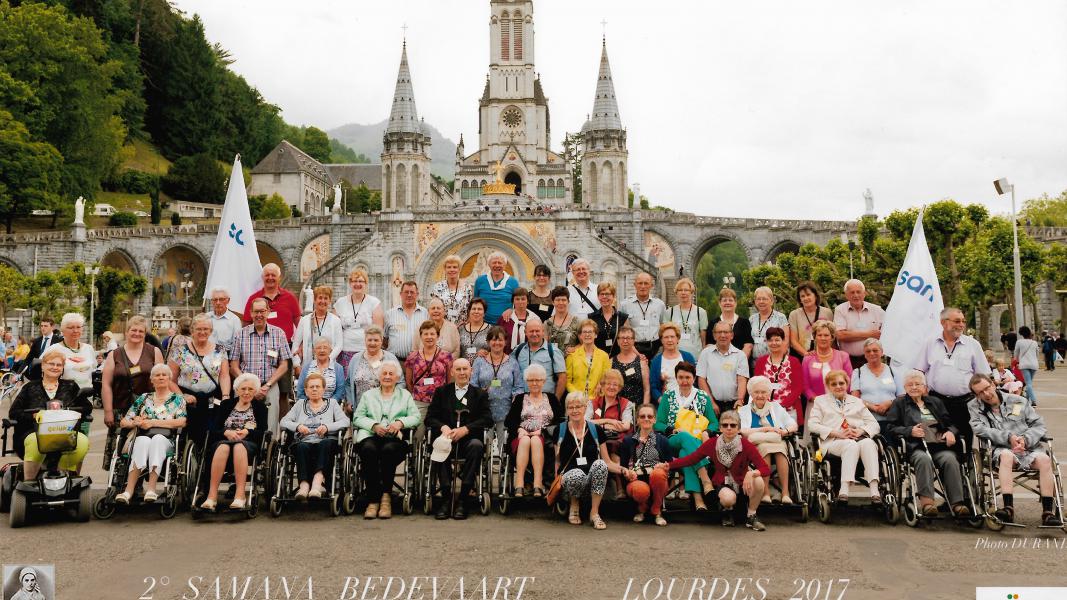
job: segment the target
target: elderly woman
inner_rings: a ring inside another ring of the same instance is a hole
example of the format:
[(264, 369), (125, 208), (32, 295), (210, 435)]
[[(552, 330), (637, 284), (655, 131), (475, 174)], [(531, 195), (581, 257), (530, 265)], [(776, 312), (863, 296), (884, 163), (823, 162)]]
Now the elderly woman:
[(483, 299), (486, 303), (484, 319), (493, 325), (498, 321), (505, 311), (511, 308), (512, 293), (519, 285), (518, 281), (509, 275), (505, 270), (508, 260), (502, 252), (494, 251), (487, 258), (489, 272), (482, 274), (477, 277), (473, 286), (473, 297)]
[(763, 286), (756, 289), (753, 294), (753, 302), (757, 312), (749, 317), (753, 342), (752, 358), (758, 358), (769, 353), (769, 349), (766, 340), (766, 332), (769, 327), (779, 327), (786, 333), (787, 339), (790, 334), (788, 319), (781, 312), (774, 310), (775, 298), (773, 291), (769, 287)]
[[(136, 315), (128, 319), (124, 344), (108, 355), (103, 365), (101, 395), (103, 404), (105, 424), (110, 427), (124, 414), (136, 397), (149, 392), (153, 389), (150, 379), (150, 373), (153, 367), (164, 362), (162, 353), (159, 349), (144, 342), (148, 327), (148, 321), (142, 316)], [(170, 353), (175, 358), (185, 344), (176, 347), (172, 342)]]
[(880, 426), (884, 426), (887, 421), (887, 415), (895, 399), (904, 394), (904, 381), (890, 366), (883, 362), (883, 350), (881, 342), (874, 338), (867, 338), (862, 345), (866, 363), (852, 372), (850, 390), (853, 395), (860, 398), (874, 415)]
[(471, 363), (477, 355), (483, 355), (488, 352), (488, 346), (487, 337), (491, 324), (485, 321), (485, 317), (487, 310), (487, 302), (481, 298), (475, 298), (470, 305), (468, 313), (468, 321), (459, 327), (460, 354), (455, 357), (466, 357)]
[[(792, 504), (789, 494), (789, 463), (786, 455), (787, 449), (783, 440), (787, 436), (797, 432), (798, 426), (795, 420), (780, 403), (771, 401), (774, 384), (766, 377), (757, 375), (749, 380), (748, 389), (751, 399), (750, 403), (743, 406), (738, 410), (742, 435), (756, 446), (763, 459), (773, 456), (777, 470), (782, 503)], [(771, 502), (770, 490), (771, 490), (769, 475), (765, 477), (762, 501), (766, 503)]]
[[(1008, 363), (1003, 359), (994, 359), (989, 362), (987, 358), (987, 362), (994, 366), (991, 373), (994, 382), (998, 388), (1008, 393), (1015, 394), (1019, 394), (1025, 385), (1017, 379), (1015, 375), (1009, 367)], [(988, 355), (993, 353), (987, 351)]]
[[(852, 372), (851, 360), (848, 353), (832, 348), (836, 337), (836, 325), (831, 321), (817, 321), (813, 328), (813, 335), (815, 339), (815, 350), (803, 358), (801, 372), (804, 383), (804, 392), (809, 401), (808, 410), (810, 412), (813, 399), (826, 393), (824, 381), (827, 374), (835, 370), (842, 370), (850, 379)], [(805, 419), (798, 422), (804, 423)]]
[(606, 524), (598, 513), (609, 473), (623, 473), (623, 468), (611, 459), (607, 449), (604, 430), (585, 419), (589, 398), (584, 392), (572, 392), (567, 395), (565, 429), (561, 430), (556, 450), (557, 475), (562, 474), (562, 495), (569, 500), (569, 523), (576, 525), (581, 525), (579, 500), (585, 495), (591, 496), (590, 520), (594, 529), (601, 530), (606, 529)]
[(21, 569), (19, 573), (19, 587), (17, 592), (11, 596), (11, 600), (48, 600), (43, 593), (39, 584), (37, 572), (33, 567), (28, 566)]
[(339, 406), (343, 403), (347, 391), (345, 383), (346, 377), (344, 368), (332, 358), (334, 354), (331, 340), (325, 337), (321, 337), (314, 341), (313, 350), (313, 355), (308, 358), (301, 371), (295, 391), (298, 401), (307, 398), (305, 387), (307, 377), (311, 374), (317, 374), (323, 377), (324, 383), (324, 394), (326, 398), (335, 400)]
[(709, 324), (706, 310), (694, 304), (696, 291), (694, 282), (688, 278), (680, 278), (675, 285), (675, 293), (679, 302), (667, 310), (662, 317), (664, 323), (674, 323), (678, 325), (680, 330), (678, 345), (680, 349), (695, 357), (699, 356), (706, 342), (706, 332)]
[(159, 498), (156, 488), (160, 473), (168, 453), (174, 446), (173, 438), (176, 430), (186, 426), (186, 401), (182, 394), (171, 391), (171, 368), (165, 364), (157, 364), (149, 371), (154, 392), (142, 394), (135, 399), (120, 423), (121, 428), (136, 430), (130, 457), (130, 464), (125, 490), (114, 498), (117, 503), (126, 504), (130, 502), (142, 472), (147, 468), (149, 472), (143, 498), (144, 503), (154, 502)]
[[(61, 320), (60, 329), (63, 339), (56, 346), (63, 352), (66, 362), (62, 378), (74, 381), (80, 389), (92, 387), (92, 373), (97, 366), (96, 352), (92, 345), (80, 342), (85, 324), (84, 317), (77, 313), (66, 313)], [(150, 363), (145, 371), (150, 370)]]
[(381, 302), (378, 298), (367, 293), (368, 275), (366, 271), (360, 268), (355, 268), (349, 273), (348, 280), (350, 287), (350, 294), (337, 299), (333, 305), (334, 313), (340, 318), (343, 332), (343, 342), (336, 360), (347, 370), (352, 356), (366, 348), (365, 337), (367, 329), (372, 325), (382, 329), (384, 325), (384, 316)]
[(445, 318), (455, 326), (466, 322), (470, 303), (474, 296), (473, 287), (468, 283), (459, 280), (462, 264), (462, 260), (458, 255), (452, 254), (444, 259), (443, 267), (445, 279), (434, 284), (430, 290), (430, 297), (440, 299), (445, 310)]
[[(541, 498), (545, 493), (543, 483), (544, 457), (544, 444), (543, 432), (546, 427), (563, 419), (563, 412), (555, 396), (543, 390), (548, 376), (543, 366), (534, 363), (527, 367), (523, 375), (529, 391), (515, 396), (505, 421), (511, 451), (516, 463), (514, 479), (514, 496), (521, 497), (529, 491), (535, 497)], [(533, 490), (525, 490), (525, 475), (528, 464), (533, 467)]]
[(223, 401), (220, 406), (214, 409), (214, 416), (208, 435), (209, 449), (205, 456), (211, 456), (210, 480), (206, 499), (201, 505), (202, 509), (212, 511), (216, 509), (219, 486), (228, 466), (232, 466), (235, 484), (235, 497), (229, 508), (235, 510), (245, 509), (248, 470), (251, 458), (256, 456), (268, 423), (268, 414), (265, 402), (253, 400), (261, 387), (260, 379), (252, 373), (243, 373), (237, 377), (233, 384), (237, 398)]
[(670, 469), (674, 470), (696, 464), (700, 460), (710, 459), (714, 466), (713, 482), (722, 511), (722, 526), (734, 526), (733, 510), (741, 496), (748, 497), (746, 527), (758, 531), (764, 531), (765, 527), (757, 518), (757, 510), (764, 493), (764, 480), (770, 475), (770, 469), (753, 444), (739, 434), (740, 420), (738, 413), (731, 410), (723, 413), (719, 424), (722, 430), (721, 434), (704, 442), (701, 446), (687, 456), (672, 460), (669, 464)]
[(788, 317), (789, 329), (789, 344), (797, 356), (804, 356), (814, 351), (815, 347), (813, 330), (815, 323), (821, 320), (833, 321), (833, 311), (824, 305), (821, 292), (817, 284), (811, 281), (801, 281), (796, 287), (796, 296), (798, 307), (789, 313)]
[(654, 429), (656, 421), (656, 407), (650, 404), (643, 404), (637, 408), (637, 430), (623, 439), (619, 451), (619, 463), (625, 470), (623, 474), (627, 482), (625, 492), (638, 506), (633, 522), (640, 523), (644, 521), (647, 513), (651, 513), (657, 526), (666, 526), (667, 522), (661, 513), (664, 498), (668, 488), (669, 471), (665, 468), (657, 468), (658, 464), (669, 461), (673, 456), (668, 439)]
[(546, 321), (551, 317), (553, 306), (552, 300), (550, 296), (552, 289), (550, 286), (551, 276), (551, 271), (547, 265), (539, 264), (534, 269), (534, 282), (532, 287), (528, 293), (528, 308), (542, 321)]
[[(359, 403), (362, 396), (365, 392), (380, 385), (380, 369), (386, 363), (395, 364), (402, 374), (402, 365), (395, 355), (383, 349), (383, 331), (379, 326), (371, 325), (365, 332), (366, 347), (364, 351), (353, 356), (347, 369), (348, 379), (345, 410), (351, 413)], [(402, 377), (399, 383), (403, 388)]]
[(212, 318), (206, 314), (199, 314), (192, 319), (192, 338), (189, 344), (172, 352), (169, 364), (173, 379), (184, 396), (187, 419), (186, 431), (198, 441), (202, 441), (207, 427), (207, 410), (211, 399), (229, 399), (231, 395), (231, 375), (228, 366), (228, 356), (224, 344), (211, 342), (213, 327)]
[(514, 395), (522, 387), (516, 379), (519, 375), (517, 367), (517, 360), (506, 353), (507, 335), (503, 327), (495, 326), (489, 330), (487, 338), (490, 350), (487, 356), (480, 356), (475, 359), (472, 368), (471, 383), (487, 392), (491, 414), (496, 427), (497, 435), (502, 438), (505, 432), (505, 420), (511, 408)]
[[(427, 309), (430, 319), (437, 326), (439, 331), (438, 346), (454, 356), (458, 356), (461, 348), (460, 342), (459, 331), (455, 323), (446, 319), (446, 310), (445, 305), (441, 299), (437, 297), (433, 297), (429, 302)], [(466, 314), (466, 308), (463, 313)]]
[(921, 513), (925, 516), (936, 516), (938, 512), (934, 492), (935, 464), (954, 515), (965, 517), (970, 515), (970, 511), (964, 500), (964, 494), (956, 443), (959, 433), (940, 399), (928, 395), (925, 376), (921, 371), (911, 370), (903, 376), (906, 393), (895, 400), (887, 414), (886, 427), (889, 432), (906, 441), (907, 457), (914, 469)]
[(612, 359), (611, 368), (619, 371), (623, 377), (623, 383), (620, 395), (636, 404), (650, 404), (649, 365), (644, 356), (637, 351), (635, 343), (636, 332), (631, 326), (622, 326), (617, 334), (618, 352)]
[(737, 296), (734, 290), (724, 287), (719, 293), (719, 299), (720, 315), (711, 319), (706, 332), (705, 339), (714, 340), (714, 327), (720, 321), (730, 325), (733, 332), (732, 345), (745, 353), (746, 357), (750, 359), (753, 345), (750, 319), (740, 317), (736, 312), (737, 304)]
[(832, 370), (825, 377), (825, 386), (829, 392), (814, 398), (807, 426), (810, 432), (818, 436), (821, 451), (841, 457), (840, 489), (837, 500), (848, 502), (850, 485), (856, 481), (855, 474), (857, 462), (861, 460), (869, 485), (872, 504), (881, 505), (881, 497), (878, 486), (879, 472), (878, 447), (873, 438), (881, 431), (878, 422), (860, 399), (847, 393), (848, 375), (844, 370)]
[[(36, 411), (54, 408), (79, 411), (84, 415), (90, 415), (93, 409), (88, 400), (79, 395), (79, 386), (70, 380), (61, 378), (66, 364), (66, 355), (58, 345), (53, 345), (45, 350), (40, 359), (42, 380), (38, 381), (29, 381), (22, 387), (10, 408), (9, 414), (15, 422), (14, 447), (16, 454), (23, 458), (23, 480), (30, 480), (36, 477), (45, 458), (38, 450), (36, 433), (37, 427), (35, 416)], [(59, 469), (76, 473), (89, 449), (88, 428), (78, 433), (76, 448), (63, 454), (59, 462)]]
[(629, 318), (627, 314), (618, 310), (616, 306), (616, 287), (611, 282), (602, 282), (597, 287), (597, 294), (600, 305), (599, 309), (589, 314), (589, 319), (597, 324), (598, 332), (595, 342), (596, 346), (612, 356), (618, 353), (618, 332), (624, 326), (629, 325)]
[(661, 351), (652, 360), (649, 367), (649, 377), (650, 399), (653, 404), (659, 404), (663, 395), (668, 391), (677, 390), (677, 383), (675, 379), (675, 368), (682, 362), (695, 364), (696, 360), (693, 354), (679, 348), (679, 342), (681, 335), (681, 328), (673, 322), (660, 324), (659, 333)]
[(313, 288), (314, 303), (312, 312), (302, 317), (292, 338), (292, 353), (294, 357), (300, 357), (298, 363), (302, 369), (314, 359), (314, 346), (320, 338), (326, 338), (330, 343), (331, 351), (329, 357), (331, 361), (335, 361), (343, 348), (344, 340), (344, 331), (341, 319), (330, 311), (333, 295), (333, 291), (331, 287), (324, 285)]
[(404, 363), (404, 373), (408, 389), (412, 391), (413, 397), (424, 419), (435, 390), (449, 381), (453, 358), (451, 354), (437, 347), (438, 332), (434, 323), (428, 320), (422, 323), (419, 329), (420, 347), (409, 354)]
[(526, 342), (525, 328), (531, 318), (540, 321), (540, 317), (529, 311), (529, 299), (527, 290), (521, 286), (513, 290), (512, 301), (512, 309), (505, 312), (497, 323), (505, 332), (506, 338), (505, 352), (510, 353), (513, 349)]
[(566, 353), (570, 353), (578, 344), (578, 331), (579, 319), (570, 313), (569, 309), (570, 301), (570, 293), (566, 287), (558, 286), (550, 293), (553, 309), (552, 315), (545, 323), (545, 335), (548, 342), (553, 343)]
[(326, 475), (332, 468), (332, 464), (338, 445), (337, 434), (348, 427), (350, 422), (337, 400), (326, 396), (327, 380), (321, 373), (315, 372), (302, 377), (304, 396), (298, 400), (280, 422), (282, 428), (295, 434), (296, 443), (292, 446), (299, 484), (296, 499), (321, 498), (325, 490), (323, 486)]
[(780, 328), (775, 327), (767, 329), (766, 338), (770, 352), (756, 360), (753, 375), (766, 377), (771, 383), (771, 399), (780, 405), (798, 425), (803, 425), (804, 412), (801, 407), (801, 394), (803, 390), (802, 368), (799, 360), (789, 354), (785, 332)]
[(380, 386), (368, 390), (356, 407), (353, 422), (362, 472), (362, 478), (366, 486), (369, 503), (364, 514), (365, 519), (391, 518), (391, 491), (397, 466), (404, 460), (408, 452), (408, 445), (402, 437), (403, 430), (416, 428), (423, 420), (411, 394), (397, 385), (401, 375), (400, 369), (393, 362), (385, 362), (380, 367)]
[(567, 388), (568, 392), (582, 391), (588, 396), (597, 393), (600, 380), (603, 375), (611, 366), (611, 360), (607, 353), (594, 345), (598, 332), (598, 328), (595, 322), (590, 319), (586, 319), (580, 324), (579, 331), (580, 346), (568, 355), (565, 361), (567, 373)]
[[(606, 443), (612, 460), (618, 462), (622, 438), (631, 433), (633, 429), (634, 403), (620, 395), (624, 380), (621, 372), (609, 368), (600, 379), (600, 393), (589, 402), (586, 418), (596, 425), (604, 429), (607, 439)], [(625, 496), (621, 475), (617, 479), (617, 500)]]
[[(666, 435), (676, 456), (683, 457), (694, 451), (719, 428), (712, 400), (707, 394), (695, 386), (697, 368), (687, 360), (675, 366), (676, 389), (665, 392), (658, 406), (655, 430)], [(700, 461), (686, 466), (683, 470), (685, 490), (693, 495), (695, 509), (699, 511), (707, 510), (703, 496), (711, 492), (713, 486), (706, 467), (707, 461)], [(679, 419), (683, 414), (689, 418)], [(684, 425), (684, 429), (677, 426)]]

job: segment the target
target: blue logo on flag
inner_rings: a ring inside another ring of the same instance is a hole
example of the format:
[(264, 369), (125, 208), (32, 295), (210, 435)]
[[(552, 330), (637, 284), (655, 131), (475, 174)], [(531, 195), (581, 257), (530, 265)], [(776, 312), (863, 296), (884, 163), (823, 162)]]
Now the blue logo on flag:
[(237, 229), (235, 224), (231, 223), (228, 235), (233, 239), (234, 239), (239, 246), (244, 246), (245, 242), (240, 238), (243, 234), (243, 229)]

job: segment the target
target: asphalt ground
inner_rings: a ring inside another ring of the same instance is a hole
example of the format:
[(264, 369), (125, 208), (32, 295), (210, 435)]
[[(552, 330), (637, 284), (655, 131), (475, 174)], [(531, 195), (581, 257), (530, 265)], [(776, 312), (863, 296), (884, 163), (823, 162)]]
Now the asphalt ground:
[[(323, 506), (297, 506), (275, 519), (262, 512), (255, 520), (239, 515), (219, 515), (194, 522), (185, 511), (172, 520), (162, 520), (155, 510), (120, 513), (110, 520), (81, 524), (55, 518), (16, 531), (0, 525), (0, 562), (7, 564), (54, 564), (59, 599), (147, 599), (292, 598), (353, 599), (448, 598), (703, 599), (974, 599), (976, 586), (1067, 586), (1067, 533), (1035, 528), (1040, 508), (1034, 495), (1017, 494), (1018, 520), (1031, 527), (993, 532), (942, 521), (918, 528), (887, 524), (869, 508), (835, 512), (832, 524), (798, 522), (796, 511), (760, 510), (767, 532), (720, 527), (717, 514), (691, 514), (682, 502), (673, 502), (666, 528), (631, 523), (627, 505), (608, 503), (603, 512), (609, 526), (605, 532), (571, 525), (530, 499), (509, 515), (472, 516), (468, 521), (437, 521), (420, 513), (369, 522), (356, 516), (331, 518)], [(1040, 408), (1061, 458), (1067, 460), (1067, 367), (1051, 373), (1040, 371), (1036, 380)], [(102, 418), (94, 423), (87, 471), (101, 488)]]

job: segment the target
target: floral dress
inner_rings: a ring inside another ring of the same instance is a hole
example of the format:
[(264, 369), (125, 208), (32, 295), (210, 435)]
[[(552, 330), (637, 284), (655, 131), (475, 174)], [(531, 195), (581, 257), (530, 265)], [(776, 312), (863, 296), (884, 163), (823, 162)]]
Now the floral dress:
[(784, 314), (778, 311), (772, 310), (771, 315), (765, 320), (757, 313), (751, 315), (750, 320), (753, 342), (752, 359), (756, 359), (769, 353), (770, 351), (766, 341), (766, 331), (773, 327), (781, 328), (785, 331), (789, 326), (788, 320)]
[(124, 418), (131, 419), (137, 416), (147, 419), (156, 420), (166, 420), (183, 418), (187, 417), (186, 402), (183, 395), (176, 393), (172, 393), (161, 406), (156, 404), (153, 397), (154, 391), (137, 397), (128, 409)]
[(515, 367), (515, 359), (505, 353), (501, 362), (494, 364), (492, 357), (479, 357), (475, 359), (472, 372), (471, 383), (477, 387), (485, 389), (489, 398), (490, 410), (495, 423), (502, 423), (510, 410), (516, 385), (515, 376), (518, 371)]
[(172, 359), (179, 367), (177, 383), (179, 387), (193, 392), (204, 393), (210, 393), (216, 389), (222, 368), (228, 368), (229, 364), (225, 347), (221, 344), (216, 344), (213, 349), (202, 357), (198, 357), (195, 351), (189, 346), (183, 346), (175, 350), (172, 354)]
[(416, 402), (430, 403), (435, 390), (446, 382), (452, 365), (453, 359), (452, 355), (446, 351), (438, 349), (430, 360), (425, 359), (419, 350), (411, 352), (404, 363), (404, 367), (410, 370), (412, 375), (412, 394)]
[(458, 326), (467, 321), (470, 304), (474, 296), (473, 288), (471, 284), (467, 282), (459, 281), (455, 292), (450, 289), (445, 279), (434, 284), (430, 291), (430, 297), (435, 297), (440, 299), (444, 305), (446, 313), (445, 318)]

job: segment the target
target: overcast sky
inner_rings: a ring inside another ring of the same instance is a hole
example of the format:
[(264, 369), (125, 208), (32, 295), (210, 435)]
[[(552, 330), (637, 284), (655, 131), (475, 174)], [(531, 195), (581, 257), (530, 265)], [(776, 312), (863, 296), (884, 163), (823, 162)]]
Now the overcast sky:
[[(579, 130), (593, 104), (604, 19), (615, 85), (630, 152), (629, 177), (653, 203), (705, 215), (851, 219), (863, 214), (863, 189), (872, 188), (878, 214), (945, 198), (987, 204), (994, 213), (1007, 213), (1011, 200), (997, 198), (991, 181), (1005, 176), (1017, 185), (1019, 200), (1067, 190), (1067, 3), (1061, 0), (993, 1), (858, 0), (729, 2), (698, 0), (535, 0), (536, 66), (550, 102), (553, 147), (559, 149), (565, 132)], [(470, 153), (477, 141), (477, 105), (488, 67), (489, 0), (176, 0), (179, 9), (202, 16), (209, 40), (227, 47), (237, 61), (231, 66), (281, 109), (287, 122), (329, 128), (349, 123), (374, 123), (388, 117), (405, 25), (418, 113), (455, 142), (463, 132)]]

